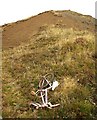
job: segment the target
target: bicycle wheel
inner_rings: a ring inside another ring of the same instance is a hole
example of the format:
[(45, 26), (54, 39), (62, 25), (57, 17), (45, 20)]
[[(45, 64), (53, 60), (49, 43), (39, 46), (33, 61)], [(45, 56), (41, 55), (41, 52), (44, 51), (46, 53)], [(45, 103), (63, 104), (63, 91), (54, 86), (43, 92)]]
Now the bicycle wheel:
[(51, 86), (52, 80), (54, 79), (54, 75), (52, 74), (45, 74), (47, 75), (43, 76), (39, 83), (39, 87), (40, 89), (44, 89), (50, 86)]
[(51, 82), (54, 80), (54, 74), (50, 73), (49, 73), (45, 75), (44, 78)]

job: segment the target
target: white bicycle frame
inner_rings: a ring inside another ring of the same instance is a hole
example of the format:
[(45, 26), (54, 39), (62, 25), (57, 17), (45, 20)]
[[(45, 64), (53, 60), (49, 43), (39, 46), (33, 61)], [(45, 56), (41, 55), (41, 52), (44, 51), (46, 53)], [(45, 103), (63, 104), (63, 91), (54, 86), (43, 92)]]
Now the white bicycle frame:
[[(36, 93), (37, 96), (38, 92), (40, 92), (40, 96), (42, 101), (41, 105), (40, 103), (33, 103), (33, 102), (29, 105), (33, 105), (33, 106), (37, 108), (35, 109), (41, 108), (48, 107), (46, 108), (52, 109), (54, 107), (59, 106), (59, 104), (55, 104), (53, 105), (49, 102), (48, 101), (48, 90), (50, 89), (54, 90), (58, 85), (58, 82), (56, 81), (54, 81), (52, 85), (45, 77), (45, 80), (49, 86), (50, 87), (48, 87), (44, 89), (45, 88), (39, 89)], [(44, 83), (44, 81), (42, 81), (42, 86)]]

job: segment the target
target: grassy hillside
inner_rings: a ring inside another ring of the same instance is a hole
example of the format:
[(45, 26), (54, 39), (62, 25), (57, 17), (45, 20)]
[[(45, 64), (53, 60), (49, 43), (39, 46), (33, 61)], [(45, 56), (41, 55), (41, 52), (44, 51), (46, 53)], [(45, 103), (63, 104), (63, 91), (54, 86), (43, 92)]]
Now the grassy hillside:
[[(3, 68), (2, 66), (3, 71), (2, 75), (3, 89), (3, 117), (8, 117), (31, 118), (45, 118), (43, 117), (50, 118), (48, 117), (57, 118), (69, 117), (74, 118), (83, 117), (90, 118), (97, 118), (96, 112), (97, 106), (96, 100), (97, 96), (95, 93), (96, 86), (95, 77), (95, 59), (96, 61), (95, 54), (95, 37), (93, 33), (85, 30), (75, 30), (71, 28), (66, 28), (60, 25), (51, 25), (49, 26), (45, 25), (40, 27), (39, 31), (33, 36), (29, 39), (27, 43), (23, 43), (19, 46), (8, 50), (4, 50), (2, 55), (3, 63)], [(49, 95), (49, 100), (53, 103), (60, 103), (60, 106), (51, 110), (47, 109), (32, 110), (29, 106), (29, 102), (37, 100), (36, 96), (31, 96), (31, 91), (36, 91), (40, 76), (47, 74), (45, 73), (53, 73), (60, 85)]]

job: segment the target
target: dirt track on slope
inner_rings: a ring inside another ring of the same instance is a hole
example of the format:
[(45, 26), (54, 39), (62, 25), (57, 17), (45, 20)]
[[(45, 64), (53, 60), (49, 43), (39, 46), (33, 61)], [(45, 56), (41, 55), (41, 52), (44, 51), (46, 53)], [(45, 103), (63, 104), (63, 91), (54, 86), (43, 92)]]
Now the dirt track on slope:
[(52, 24), (59, 24), (59, 25), (64, 27), (65, 28), (72, 28), (82, 30), (88, 30), (92, 32), (94, 32), (94, 27), (95, 29), (94, 22), (95, 21), (92, 17), (88, 16), (83, 16), (79, 14), (69, 11), (61, 12), (61, 15), (56, 14), (53, 12), (49, 11), (47, 12), (41, 13), (37, 15), (24, 20), (18, 21), (14, 23), (7, 24), (2, 26), (3, 30), (2, 45), (3, 50), (7, 49), (12, 47), (12, 48), (19, 45), (23, 42), (27, 42), (36, 32), (37, 34), (37, 32), (41, 26), (46, 25), (48, 26)]

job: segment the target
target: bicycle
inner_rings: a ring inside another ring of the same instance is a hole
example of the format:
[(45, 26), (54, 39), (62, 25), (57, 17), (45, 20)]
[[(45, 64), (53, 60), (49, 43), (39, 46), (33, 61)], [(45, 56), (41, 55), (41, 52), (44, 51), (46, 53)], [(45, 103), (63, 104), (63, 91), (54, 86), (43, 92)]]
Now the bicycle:
[(56, 104), (52, 105), (51, 102), (48, 102), (48, 90), (52, 89), (53, 90), (60, 84), (55, 80), (54, 79), (54, 75), (52, 74), (45, 74), (47, 75), (43, 76), (39, 83), (39, 88), (36, 92), (35, 95), (36, 93), (36, 95), (41, 97), (42, 103), (40, 104), (41, 103), (36, 103), (32, 102), (29, 104), (33, 106), (37, 109), (42, 108), (48, 107), (46, 108), (53, 109), (51, 108), (56, 107), (60, 105), (61, 104)]

